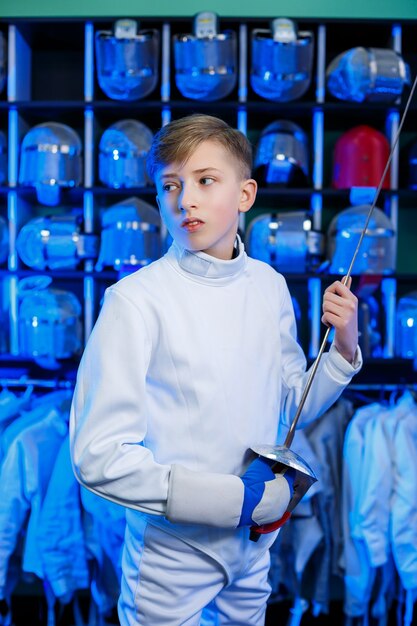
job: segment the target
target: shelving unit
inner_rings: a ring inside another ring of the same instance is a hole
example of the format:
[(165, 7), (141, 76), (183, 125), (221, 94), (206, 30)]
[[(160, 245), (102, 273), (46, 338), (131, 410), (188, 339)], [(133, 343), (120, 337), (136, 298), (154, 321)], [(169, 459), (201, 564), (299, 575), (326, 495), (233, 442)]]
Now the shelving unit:
[[(313, 31), (315, 43), (313, 80), (303, 99), (287, 103), (273, 103), (261, 99), (250, 87), (249, 75), (251, 64), (250, 40), (252, 29), (269, 27), (269, 20), (254, 18), (221, 18), (221, 30), (232, 29), (238, 34), (238, 81), (234, 92), (222, 101), (209, 103), (187, 100), (182, 97), (175, 84), (172, 39), (175, 34), (192, 31), (190, 18), (146, 18), (140, 20), (140, 28), (158, 28), (161, 41), (159, 79), (156, 90), (142, 101), (124, 102), (108, 99), (98, 85), (95, 67), (94, 37), (98, 30), (111, 29), (115, 19), (62, 19), (0, 20), (0, 29), (8, 40), (8, 86), (0, 96), (0, 128), (6, 131), (8, 142), (8, 182), (0, 188), (0, 213), (8, 218), (10, 233), (10, 253), (7, 266), (0, 269), (4, 311), (9, 315), (9, 351), (12, 365), (19, 359), (18, 312), (18, 283), (21, 277), (42, 273), (26, 268), (17, 256), (15, 244), (16, 236), (23, 224), (35, 215), (55, 212), (39, 205), (33, 189), (20, 187), (18, 183), (19, 150), (23, 137), (33, 125), (47, 121), (67, 123), (82, 137), (84, 171), (82, 187), (63, 191), (60, 212), (77, 206), (82, 210), (86, 233), (98, 233), (99, 210), (134, 194), (151, 203), (155, 192), (153, 188), (112, 190), (100, 185), (97, 175), (98, 143), (103, 130), (118, 119), (137, 118), (155, 131), (168, 121), (193, 112), (205, 112), (217, 115), (244, 132), (255, 144), (264, 126), (278, 119), (290, 119), (301, 125), (308, 135), (310, 148), (310, 185), (305, 188), (261, 188), (252, 215), (272, 210), (303, 209), (312, 212), (314, 228), (325, 232), (332, 216), (349, 205), (349, 190), (335, 190), (331, 188), (332, 151), (336, 139), (349, 128), (364, 123), (383, 131), (392, 143), (404, 106), (404, 101), (389, 105), (359, 105), (337, 101), (325, 89), (325, 71), (328, 64), (337, 54), (355, 46), (392, 47), (410, 64), (413, 77), (417, 70), (417, 51), (414, 44), (417, 21), (305, 20), (298, 20), (299, 29)], [(382, 193), (377, 206), (385, 210), (398, 232), (397, 276), (383, 278), (380, 296), (385, 312), (384, 355), (388, 360), (395, 356), (395, 337), (394, 318), (396, 298), (417, 285), (417, 192), (407, 188), (404, 153), (417, 138), (417, 104), (414, 100), (392, 165), (390, 190)], [(57, 284), (74, 291), (83, 304), (84, 340), (88, 337), (97, 316), (100, 301), (106, 287), (117, 279), (116, 271), (95, 272), (93, 261), (83, 261), (76, 271), (47, 272)], [(324, 275), (287, 275), (290, 286), (302, 299), (303, 315), (308, 321), (301, 334), (303, 345), (310, 358), (317, 354), (322, 334), (321, 321), (321, 301), (323, 290), (333, 277)], [(405, 362), (403, 370), (409, 372), (411, 362)], [(397, 359), (397, 373), (402, 371)]]

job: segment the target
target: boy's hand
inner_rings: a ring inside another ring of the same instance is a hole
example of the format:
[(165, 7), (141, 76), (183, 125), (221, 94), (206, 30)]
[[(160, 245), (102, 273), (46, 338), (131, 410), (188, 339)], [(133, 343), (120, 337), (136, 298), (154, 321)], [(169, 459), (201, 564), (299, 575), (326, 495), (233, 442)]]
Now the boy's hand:
[(294, 471), (290, 469), (283, 475), (275, 475), (271, 468), (274, 462), (260, 457), (251, 462), (245, 473), (241, 478), (244, 484), (244, 499), (241, 516), (238, 526), (255, 525), (259, 526), (279, 520), (285, 512), (292, 496), (293, 486)]
[(325, 325), (334, 327), (335, 331), (335, 335), (334, 344), (339, 352), (349, 363), (353, 362), (358, 344), (358, 314), (357, 310), (358, 302), (356, 297), (350, 290), (351, 283), (352, 279), (350, 277), (346, 286), (340, 281), (336, 281), (325, 290), (323, 301), (323, 312), (322, 321)]

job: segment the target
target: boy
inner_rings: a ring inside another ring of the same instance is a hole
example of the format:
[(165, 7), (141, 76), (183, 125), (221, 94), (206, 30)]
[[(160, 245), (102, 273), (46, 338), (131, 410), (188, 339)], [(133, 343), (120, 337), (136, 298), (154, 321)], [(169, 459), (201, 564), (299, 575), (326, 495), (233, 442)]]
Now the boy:
[[(250, 448), (257, 443), (275, 444), (280, 416), (289, 425), (306, 382), (305, 358), (297, 342), (293, 309), (284, 278), (265, 264), (248, 258), (237, 234), (239, 213), (249, 211), (255, 200), (257, 185), (251, 176), (251, 148), (245, 136), (215, 117), (195, 115), (167, 124), (156, 136), (148, 158), (149, 175), (155, 180), (159, 211), (174, 241), (166, 256), (108, 288), (102, 311), (87, 345), (79, 370), (71, 417), (72, 456), (78, 480), (96, 493), (127, 507), (127, 527), (124, 550), (119, 617), (122, 626), (197, 626), (209, 604), (214, 624), (236, 626), (259, 626), (264, 623), (268, 586), (269, 549), (277, 533), (263, 534), (256, 543), (249, 540), (249, 526), (276, 521), (284, 514), (291, 496), (291, 477), (275, 476), (266, 461), (255, 460)], [(357, 302), (350, 290), (338, 281), (327, 289), (323, 303), (323, 322), (335, 327), (335, 340), (328, 354), (324, 355), (304, 409), (304, 424), (326, 410), (337, 398), (361, 364), (357, 341)]]

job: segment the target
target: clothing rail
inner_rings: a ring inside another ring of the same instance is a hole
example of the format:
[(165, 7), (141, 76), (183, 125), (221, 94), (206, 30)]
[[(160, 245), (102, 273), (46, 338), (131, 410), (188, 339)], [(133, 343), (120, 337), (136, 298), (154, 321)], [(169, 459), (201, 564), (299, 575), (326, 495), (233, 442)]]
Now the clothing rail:
[[(71, 380), (57, 379), (50, 380), (29, 378), (24, 376), (19, 378), (0, 378), (0, 386), (5, 387), (17, 387), (30, 386), (55, 389), (57, 388), (68, 389), (73, 389), (76, 382)], [(359, 384), (351, 383), (344, 391), (355, 390), (386, 391), (410, 390), (417, 391), (417, 383), (405, 383)]]
[(379, 384), (355, 384), (353, 383), (348, 386), (345, 391), (354, 390), (359, 390), (382, 391), (397, 391), (406, 390), (417, 391), (417, 383), (395, 383), (389, 384), (385, 383)]
[(0, 386), (5, 387), (26, 387), (30, 386), (43, 388), (54, 389), (74, 389), (74, 381), (68, 380), (53, 379), (53, 380), (40, 379), (36, 379), (23, 376), (19, 378), (0, 378)]

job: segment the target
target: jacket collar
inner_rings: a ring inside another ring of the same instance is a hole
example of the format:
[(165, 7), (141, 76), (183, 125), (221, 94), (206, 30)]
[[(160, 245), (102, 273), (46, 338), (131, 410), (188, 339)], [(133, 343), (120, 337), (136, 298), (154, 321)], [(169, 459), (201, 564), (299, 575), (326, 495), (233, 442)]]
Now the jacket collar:
[(244, 249), (244, 245), (237, 234), (235, 246), (238, 252), (234, 259), (228, 260), (222, 260), (214, 257), (203, 252), (195, 252), (187, 250), (174, 241), (167, 253), (167, 260), (171, 262), (175, 259), (181, 269), (182, 270), (196, 279), (200, 278), (213, 280), (218, 279), (229, 279), (239, 275), (246, 265), (247, 261), (247, 256)]

